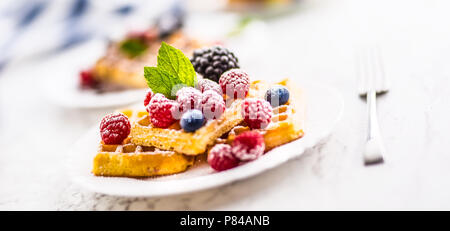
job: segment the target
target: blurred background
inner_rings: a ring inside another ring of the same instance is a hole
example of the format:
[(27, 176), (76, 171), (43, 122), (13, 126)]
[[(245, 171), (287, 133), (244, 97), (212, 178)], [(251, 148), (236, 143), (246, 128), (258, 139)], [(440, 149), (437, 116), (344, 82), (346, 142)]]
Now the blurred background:
[[(119, 100), (128, 97), (142, 98), (142, 92), (125, 93), (119, 92), (103, 95), (79, 90), (80, 71), (90, 68), (103, 55), (112, 41), (120, 41), (131, 31), (145, 30), (160, 18), (183, 9), (183, 32), (193, 38), (224, 44), (239, 57), (241, 66), (248, 70), (253, 79), (277, 80), (285, 77), (318, 82), (336, 87), (342, 94), (346, 105), (344, 117), (328, 141), (302, 158), (247, 182), (249, 190), (242, 192), (242, 182), (226, 188), (230, 193), (209, 203), (194, 203), (178, 208), (183, 198), (164, 198), (158, 201), (136, 200), (143, 203), (153, 203), (153, 209), (378, 209), (450, 208), (448, 196), (450, 184), (441, 177), (450, 175), (447, 169), (450, 162), (446, 134), (450, 127), (448, 120), (449, 113), (448, 91), (450, 71), (450, 33), (448, 29), (450, 2), (435, 0), (378, 0), (307, 0), (253, 1), (199, 0), (174, 1), (170, 0), (117, 0), (111, 1), (89, 0), (1, 0), (0, 8), (0, 209), (122, 209), (136, 202), (88, 193), (72, 185), (64, 175), (64, 163), (66, 150), (92, 126), (97, 126), (102, 116), (118, 107), (132, 103)], [(361, 165), (361, 153), (365, 130), (365, 102), (358, 98), (355, 89), (355, 50), (375, 44), (382, 48), (386, 72), (391, 77), (392, 89), (388, 96), (380, 99), (380, 121), (392, 165), (367, 172)], [(209, 191), (190, 196), (194, 202), (202, 201), (216, 191)], [(362, 195), (376, 192), (382, 199), (364, 200)], [(263, 203), (265, 197), (259, 190), (272, 197), (273, 204)], [(285, 195), (302, 195), (293, 201), (287, 201)], [(365, 190), (354, 185), (367, 183)], [(266, 184), (277, 184), (278, 191), (273, 188)]]

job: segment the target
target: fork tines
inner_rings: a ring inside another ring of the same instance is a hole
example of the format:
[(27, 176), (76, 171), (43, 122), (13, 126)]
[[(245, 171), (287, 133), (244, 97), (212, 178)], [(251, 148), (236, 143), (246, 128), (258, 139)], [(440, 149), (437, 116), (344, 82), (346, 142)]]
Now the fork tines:
[(379, 94), (387, 92), (389, 88), (389, 83), (384, 71), (384, 66), (382, 61), (380, 47), (378, 46), (362, 49), (356, 55), (358, 83), (358, 93), (363, 96), (372, 90)]

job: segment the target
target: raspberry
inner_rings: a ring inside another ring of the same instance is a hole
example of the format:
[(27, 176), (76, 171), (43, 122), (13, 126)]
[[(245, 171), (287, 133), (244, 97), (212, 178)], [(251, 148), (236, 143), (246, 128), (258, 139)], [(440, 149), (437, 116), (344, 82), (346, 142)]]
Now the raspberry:
[(121, 144), (125, 138), (127, 138), (130, 132), (131, 127), (130, 123), (128, 119), (124, 114), (120, 113), (113, 113), (105, 116), (102, 120), (100, 126), (100, 132), (102, 140), (106, 144)]
[(248, 98), (244, 100), (242, 105), (242, 109), (241, 113), (244, 118), (244, 120), (250, 128), (255, 129), (259, 129), (259, 128), (263, 129), (267, 127), (271, 120), (272, 116), (272, 108), (269, 102), (261, 99), (253, 98)]
[(80, 86), (83, 88), (93, 88), (99, 83), (94, 79), (93, 75), (93, 71), (92, 69), (88, 69), (80, 72), (79, 77)]
[(191, 109), (196, 109), (201, 110), (201, 103), (202, 95), (200, 91), (194, 88), (190, 87), (184, 87), (179, 90), (176, 93), (177, 102), (179, 103), (181, 112), (185, 112)]
[(168, 99), (163, 95), (157, 92), (152, 98), (149, 104), (146, 109), (149, 113), (150, 117), (150, 121), (154, 127), (162, 128), (166, 128), (175, 122), (174, 113), (178, 107), (177, 103)]
[(144, 103), (145, 108), (149, 103), (154, 94), (150, 88), (147, 92), (144, 102)]
[(265, 147), (264, 138), (259, 132), (255, 131), (248, 131), (241, 134), (236, 137), (232, 144), (232, 151), (233, 155), (242, 161), (248, 161), (256, 159), (264, 153)]
[(208, 90), (212, 90), (216, 92), (221, 95), (223, 94), (222, 90), (220, 86), (220, 85), (215, 82), (208, 79), (200, 79), (202, 80), (198, 81), (197, 89), (199, 89), (202, 93)]
[(220, 78), (219, 83), (221, 87), (223, 92), (224, 92), (230, 97), (234, 97), (234, 99), (241, 98), (245, 98), (248, 92), (249, 88), (249, 77), (247, 73), (240, 69), (232, 69), (222, 74)]
[(143, 42), (150, 42), (155, 40), (156, 38), (157, 40), (158, 35), (156, 31), (157, 30), (150, 29), (149, 30), (137, 31), (133, 31), (129, 32), (126, 36), (127, 39), (135, 39), (139, 40)]
[(201, 103), (202, 107), (202, 111), (206, 119), (216, 119), (220, 117), (226, 109), (224, 100), (223, 99), (222, 95), (220, 95), (216, 92), (212, 90), (206, 90), (202, 95), (202, 99)]
[(211, 167), (217, 171), (221, 171), (229, 169), (236, 167), (239, 163), (239, 159), (238, 159), (232, 154), (231, 149), (232, 149), (230, 145), (226, 144), (217, 144), (209, 152), (207, 160)]

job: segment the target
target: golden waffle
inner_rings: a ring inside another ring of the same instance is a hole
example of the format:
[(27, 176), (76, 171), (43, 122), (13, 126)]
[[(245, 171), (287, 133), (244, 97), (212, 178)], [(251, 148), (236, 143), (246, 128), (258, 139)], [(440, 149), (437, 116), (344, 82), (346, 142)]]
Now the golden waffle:
[[(188, 156), (172, 151), (166, 151), (160, 150), (154, 147), (137, 145), (131, 143), (128, 137), (121, 145), (108, 145), (101, 142), (98, 152), (94, 159), (92, 172), (96, 175), (101, 176), (114, 176), (137, 177), (146, 177), (162, 175), (173, 174), (185, 171), (188, 167), (192, 165), (194, 161), (194, 157)], [(133, 121), (142, 116), (148, 112), (128, 109), (120, 111), (123, 113), (132, 121)]]
[[(267, 128), (262, 130), (264, 136), (266, 151), (278, 146), (302, 137), (304, 134), (304, 130), (305, 106), (303, 92), (300, 88), (287, 79), (286, 79), (276, 84), (282, 85), (288, 88), (290, 93), (290, 99), (286, 104), (273, 108), (273, 115), (271, 123), (269, 124)], [(256, 81), (251, 84), (249, 92), (249, 97), (254, 97), (263, 98), (266, 91), (270, 86), (268, 83), (261, 81)], [(226, 142), (230, 143), (234, 140), (235, 136), (245, 131), (251, 130), (249, 127), (243, 126), (237, 126), (231, 130), (229, 134)]]
[[(148, 87), (144, 75), (144, 66), (156, 66), (158, 50), (162, 41), (156, 40), (150, 44), (146, 52), (138, 57), (130, 58), (123, 54), (119, 49), (120, 43), (112, 43), (108, 48), (106, 54), (97, 61), (93, 69), (93, 75), (96, 80), (101, 83), (107, 83), (116, 86), (120, 86), (128, 88), (144, 88)], [(178, 31), (170, 36), (166, 41), (170, 44), (178, 48), (186, 54), (191, 54), (193, 50), (201, 47), (201, 43), (188, 37), (180, 31)]]
[(243, 120), (241, 113), (242, 100), (235, 100), (225, 111), (220, 118), (208, 121), (204, 126), (192, 133), (183, 131), (177, 123), (166, 129), (162, 128), (156, 128), (151, 126), (148, 114), (143, 117), (132, 124), (131, 135), (131, 142), (138, 145), (151, 146), (166, 150), (171, 150), (188, 155), (196, 155), (204, 153), (209, 145), (213, 145), (216, 139), (229, 131)]

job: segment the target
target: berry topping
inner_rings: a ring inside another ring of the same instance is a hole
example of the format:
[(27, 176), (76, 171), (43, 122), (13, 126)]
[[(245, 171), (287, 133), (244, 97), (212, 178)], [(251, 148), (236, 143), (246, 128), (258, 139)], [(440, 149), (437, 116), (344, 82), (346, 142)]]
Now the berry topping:
[(217, 171), (221, 171), (229, 169), (236, 167), (239, 163), (239, 159), (238, 159), (232, 154), (231, 149), (232, 149), (230, 145), (226, 144), (216, 144), (209, 152), (208, 157), (207, 159), (209, 164), (213, 169)]
[(80, 72), (79, 77), (79, 82), (81, 87), (84, 88), (94, 88), (98, 83), (94, 78), (92, 69), (87, 69), (89, 70), (84, 70)]
[(205, 78), (209, 79), (216, 82), (218, 81), (220, 76), (226, 71), (233, 68), (239, 68), (238, 60), (232, 52), (227, 49), (220, 46), (213, 46), (215, 47), (208, 48), (198, 49), (194, 51), (193, 57), (191, 60), (196, 72), (200, 74)]
[(240, 69), (232, 69), (222, 74), (220, 78), (219, 83), (221, 87), (223, 92), (230, 97), (233, 97), (234, 99), (241, 98), (239, 99), (245, 98), (248, 92), (249, 88), (249, 77), (247, 73)]
[(162, 128), (166, 128), (175, 122), (174, 114), (176, 110), (179, 107), (177, 103), (168, 99), (163, 95), (157, 92), (152, 98), (149, 104), (146, 108), (150, 116), (150, 120), (151, 124), (155, 127)]
[(102, 120), (100, 126), (100, 132), (102, 140), (105, 144), (122, 144), (123, 140), (127, 138), (130, 132), (131, 127), (130, 123), (128, 119), (124, 114), (120, 113), (113, 113), (105, 116)]
[(150, 88), (147, 92), (144, 102), (144, 106), (147, 106), (149, 103), (154, 94)]
[(206, 90), (202, 95), (202, 101), (201, 101), (203, 113), (207, 120), (208, 119), (215, 119), (220, 118), (221, 114), (222, 115), (226, 108), (222, 95), (220, 95), (216, 92), (212, 90)]
[(193, 132), (203, 126), (205, 120), (203, 115), (201, 111), (196, 109), (195, 109), (187, 111), (183, 114), (180, 120), (180, 126), (187, 132)]
[(286, 87), (279, 85), (277, 85), (267, 90), (265, 94), (265, 99), (270, 103), (272, 107), (275, 107), (286, 104), (289, 99), (289, 92), (287, 88)]
[(200, 79), (202, 80), (198, 81), (197, 89), (199, 89), (202, 93), (208, 90), (212, 90), (216, 92), (221, 95), (223, 94), (222, 90), (219, 84), (215, 82), (208, 79)]
[(146, 30), (137, 30), (127, 33), (126, 38), (129, 39), (135, 39), (140, 40), (144, 42), (150, 42), (156, 39), (157, 39), (158, 35), (157, 31), (154, 29), (150, 29)]
[(242, 110), (241, 112), (244, 119), (248, 126), (253, 129), (266, 128), (270, 122), (272, 117), (272, 108), (268, 101), (256, 98), (248, 98), (244, 100), (242, 106)]
[(201, 109), (201, 103), (202, 95), (200, 91), (194, 88), (190, 87), (184, 87), (179, 90), (176, 93), (177, 102), (179, 103), (181, 112), (185, 112), (191, 109)]
[(242, 161), (248, 161), (257, 159), (259, 156), (263, 155), (265, 149), (265, 145), (263, 136), (259, 132), (255, 131), (248, 131), (241, 134), (236, 137), (232, 144), (232, 151), (233, 155)]

